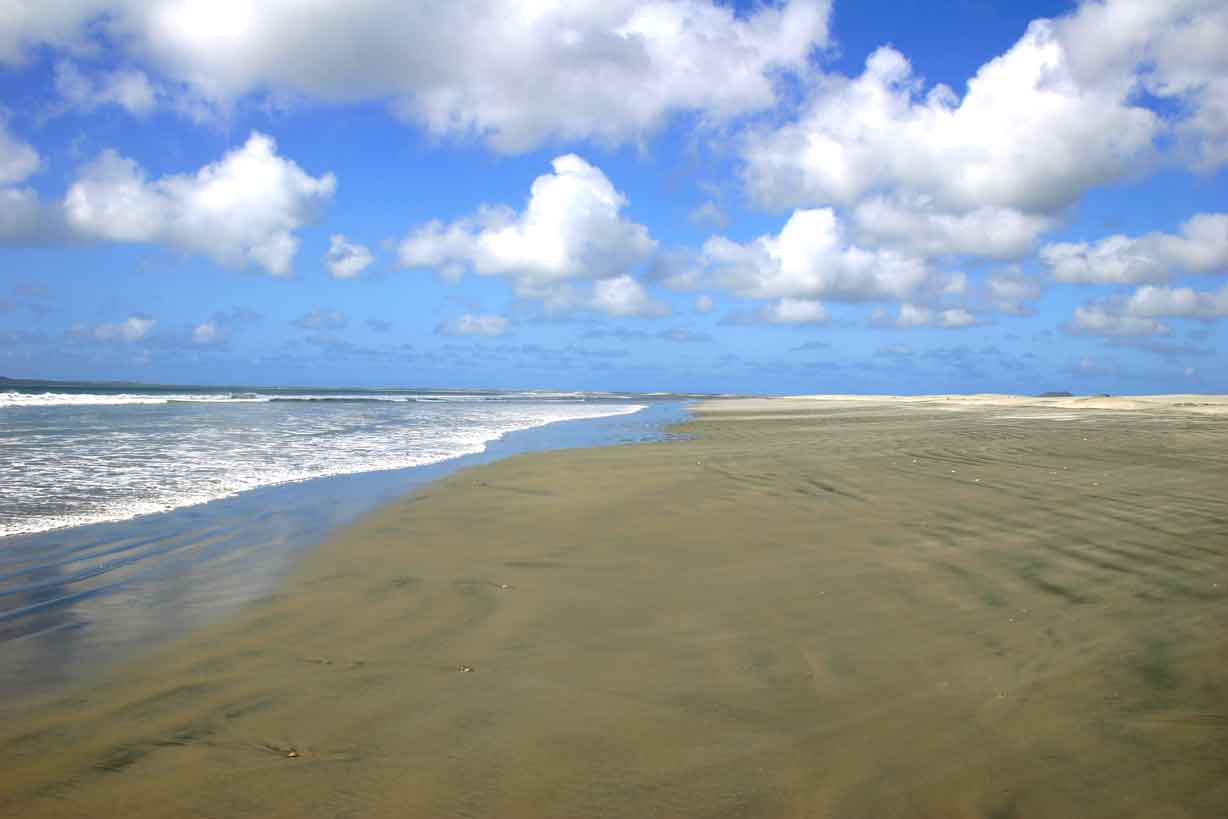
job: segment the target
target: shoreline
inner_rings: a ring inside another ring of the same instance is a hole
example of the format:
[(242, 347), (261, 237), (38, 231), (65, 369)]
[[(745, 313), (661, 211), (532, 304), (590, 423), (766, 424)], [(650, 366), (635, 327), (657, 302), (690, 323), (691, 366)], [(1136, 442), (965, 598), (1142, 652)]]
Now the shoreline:
[(1165, 411), (1098, 413), (1070, 422), (976, 407), (965, 412), (868, 398), (854, 403), (708, 402), (677, 430), (694, 437), (658, 443), (517, 455), (455, 473), (344, 527), (302, 561), (278, 592), (98, 680), (22, 708), (0, 707), (0, 749), (13, 763), (0, 773), (0, 808), (22, 816), (86, 816), (100, 806), (130, 815), (867, 816), (1219, 816), (1228, 801), (1228, 759), (1221, 753), (1228, 702), (1225, 502), (1215, 488), (1228, 472), (1228, 431), (1212, 416)]
[[(151, 503), (137, 509), (95, 511), (69, 514), (54, 520), (38, 519), (22, 523), (23, 528), (0, 531), (0, 543), (92, 527), (119, 525), (149, 517), (178, 513), (195, 507), (221, 503), (255, 492), (263, 492), (298, 485), (380, 473), (394, 473), (411, 474), (417, 471), (430, 471), (442, 464), (479, 459), (492, 447), (499, 447), (501, 441), (509, 435), (516, 436), (553, 425), (589, 421), (597, 422), (640, 413), (651, 408), (650, 404), (628, 404), (613, 405), (629, 407), (628, 411), (543, 421), (497, 433), (462, 450), (431, 460), (374, 467), (353, 464), (346, 470), (289, 477), (249, 486), (216, 490), (214, 494), (202, 494), (179, 498), (162, 504)], [(204, 401), (199, 403), (224, 403)]]
[[(338, 475), (261, 487), (229, 497), (149, 515), (3, 538), (5, 569), (14, 574), (9, 586), (0, 587), (0, 697), (22, 699), (32, 688), (61, 687), (96, 675), (98, 668), (183, 635), (279, 587), (304, 554), (328, 539), (331, 532), (422, 486), (462, 469), (524, 452), (583, 446), (602, 446), (661, 437), (664, 425), (685, 414), (685, 404), (659, 401), (633, 412), (557, 421), (504, 434), (486, 444), (481, 451), (411, 468)], [(26, 594), (10, 585), (28, 578), (35, 587)]]

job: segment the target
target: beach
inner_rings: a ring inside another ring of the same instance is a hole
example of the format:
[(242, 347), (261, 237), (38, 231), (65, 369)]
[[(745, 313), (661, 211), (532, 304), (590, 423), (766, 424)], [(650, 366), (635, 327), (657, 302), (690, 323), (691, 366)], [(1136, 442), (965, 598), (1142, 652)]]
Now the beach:
[(1221, 817), (1228, 814), (1228, 398), (1209, 396), (1034, 399), (1002, 396), (814, 397), (705, 401), (679, 440), (520, 455), (459, 471), (348, 525), (309, 555), (279, 589), (222, 620), (68, 688), (0, 704), (0, 815), (17, 817), (484, 817)]

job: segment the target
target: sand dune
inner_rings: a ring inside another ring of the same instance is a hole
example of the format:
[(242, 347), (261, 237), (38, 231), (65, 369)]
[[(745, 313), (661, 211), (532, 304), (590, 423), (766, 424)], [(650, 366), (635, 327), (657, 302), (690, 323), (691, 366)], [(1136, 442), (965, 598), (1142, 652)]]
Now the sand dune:
[[(353, 526), (312, 555), (283, 592), (210, 629), (85, 685), (35, 702), (0, 706), (0, 816), (432, 817), (1224, 817), (1228, 812), (1228, 428), (1218, 414), (1188, 411), (1181, 403), (1223, 406), (1223, 398), (1032, 399), (979, 397), (801, 398), (707, 403), (680, 442), (520, 456), (460, 473)], [(1011, 417), (1074, 412), (1074, 420)]]

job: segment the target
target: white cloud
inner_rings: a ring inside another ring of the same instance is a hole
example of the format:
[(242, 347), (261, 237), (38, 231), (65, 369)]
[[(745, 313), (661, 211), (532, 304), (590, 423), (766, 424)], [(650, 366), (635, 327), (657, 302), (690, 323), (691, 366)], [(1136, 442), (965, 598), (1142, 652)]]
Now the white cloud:
[(1124, 302), (1123, 312), (1131, 316), (1152, 317), (1188, 317), (1202, 319), (1228, 318), (1228, 285), (1216, 292), (1197, 291), (1187, 287), (1177, 288), (1150, 286), (1140, 288)]
[(156, 323), (155, 319), (144, 317), (134, 316), (129, 318), (116, 328), (116, 334), (125, 341), (130, 342), (138, 341), (146, 337)]
[(468, 271), (487, 276), (510, 277), (519, 296), (543, 299), (549, 308), (560, 309), (576, 306), (577, 299), (569, 282), (584, 279), (597, 279), (592, 304), (603, 310), (621, 309), (618, 302), (642, 294), (642, 287), (629, 277), (628, 270), (648, 259), (657, 246), (647, 229), (620, 214), (628, 201), (598, 168), (572, 153), (553, 159), (553, 172), (534, 179), (527, 204), (520, 213), (505, 207), (482, 207), (476, 216), (447, 224), (435, 221), (414, 229), (399, 245), (398, 258), (403, 267), (434, 267), (447, 277), (458, 277)]
[(1031, 311), (1029, 304), (1041, 296), (1042, 290), (1039, 284), (1031, 277), (1017, 270), (1008, 270), (993, 274), (987, 278), (985, 283), (989, 299), (994, 308), (1001, 312), (1014, 315), (1028, 315)]
[(779, 70), (804, 70), (811, 50), (826, 43), (830, 0), (794, 0), (754, 8), (742, 14), (716, 0), (589, 0), (520, 4), (483, 0), (461, 3), (404, 2), (400, 0), (319, 0), (306, 8), (296, 0), (114, 0), (110, 3), (24, 3), (0, 16), (0, 60), (17, 61), (30, 46), (83, 44), (97, 31), (203, 97), (224, 104), (249, 93), (262, 92), (334, 102), (388, 98), (398, 113), (437, 134), (480, 135), (499, 151), (525, 151), (550, 138), (630, 141), (658, 127), (674, 112), (695, 111), (717, 120), (772, 107), (776, 102), (774, 79)]
[(33, 147), (15, 138), (9, 131), (4, 121), (0, 118), (0, 186), (19, 184), (39, 170), (41, 166), (41, 157)]
[(1228, 285), (1217, 291), (1198, 291), (1191, 288), (1147, 285), (1139, 288), (1128, 297), (1115, 296), (1076, 309), (1074, 319), (1066, 326), (1070, 332), (1115, 337), (1133, 337), (1169, 334), (1170, 328), (1158, 319), (1165, 318), (1191, 318), (1207, 321), (1228, 317)]
[(107, 323), (91, 326), (79, 324), (73, 326), (70, 333), (79, 337), (85, 337), (104, 342), (113, 342), (132, 343), (140, 341), (147, 337), (157, 323), (156, 319), (148, 316), (138, 315), (132, 315), (123, 322), (115, 323)]
[(1162, 282), (1179, 273), (1211, 273), (1228, 271), (1228, 213), (1206, 213), (1196, 215), (1182, 224), (1179, 234), (1155, 232), (1136, 237), (1113, 235), (1095, 242), (1064, 242), (1045, 245), (1039, 251), (1040, 258), (1049, 268), (1054, 279), (1062, 282), (1104, 284)]
[(330, 246), (324, 257), (325, 264), (329, 271), (331, 276), (335, 278), (355, 278), (375, 260), (368, 247), (363, 245), (351, 243), (342, 234), (335, 234), (330, 237)]
[(1087, 334), (1114, 337), (1131, 337), (1168, 334), (1170, 330), (1167, 326), (1152, 318), (1123, 315), (1103, 305), (1092, 305), (1087, 307), (1076, 308), (1073, 320), (1067, 327), (1069, 331), (1079, 334)]
[(704, 294), (697, 296), (694, 302), (694, 308), (696, 312), (704, 314), (711, 312), (715, 308), (715, 303), (711, 296)]
[(254, 132), (245, 144), (193, 174), (172, 175), (149, 181), (136, 162), (105, 150), (69, 188), (63, 204), (68, 225), (79, 237), (112, 241), (160, 243), (209, 256), (221, 264), (238, 267), (254, 264), (277, 276), (291, 276), (293, 259), (300, 243), (294, 231), (313, 220), (335, 191), (336, 179), (330, 172), (313, 178), (292, 161), (278, 155), (273, 139)]
[(1228, 162), (1228, 37), (1228, 7), (1220, 0), (1105, 0), (1101, 2), (1084, 2), (1074, 14), (1061, 20), (1057, 30), (1077, 78), (1084, 84), (1121, 83), (1128, 80), (1152, 95), (1175, 104), (1177, 112), (1171, 116), (1181, 158), (1193, 167), (1208, 170)]
[(132, 69), (123, 69), (99, 73), (96, 79), (83, 72), (76, 63), (66, 60), (57, 64), (55, 72), (55, 88), (66, 106), (86, 113), (102, 105), (113, 104), (122, 107), (135, 116), (143, 116), (151, 112), (157, 104), (157, 92), (144, 72)]
[(504, 335), (510, 327), (510, 321), (505, 316), (490, 314), (482, 315), (474, 314), (465, 314), (459, 317), (442, 322), (436, 327), (436, 334), (454, 336), (477, 335), (491, 337)]
[(34, 147), (11, 135), (0, 110), (0, 242), (32, 243), (45, 241), (63, 235), (63, 225), (58, 208), (46, 207), (35, 190), (22, 184), (42, 168), (42, 158)]
[(851, 210), (859, 239), (870, 244), (888, 244), (923, 255), (970, 254), (999, 259), (1021, 258), (1032, 250), (1041, 234), (1051, 229), (1056, 222), (1050, 217), (999, 206), (983, 206), (959, 214), (937, 209), (931, 199), (923, 196), (905, 197), (874, 196), (860, 202)]
[(947, 329), (957, 329), (976, 325), (978, 322), (974, 314), (963, 308), (956, 308), (936, 309), (909, 303), (900, 304), (898, 315), (894, 322), (895, 327), (910, 328), (925, 326), (937, 327)]
[(943, 287), (952, 281), (935, 274), (922, 258), (890, 249), (869, 250), (849, 243), (834, 211), (825, 209), (794, 211), (778, 235), (764, 235), (746, 243), (738, 243), (723, 237), (712, 237), (703, 245), (703, 258), (715, 282), (747, 298), (823, 298), (836, 301), (859, 301), (902, 298), (923, 289)]
[(599, 280), (593, 283), (593, 293), (587, 304), (590, 308), (614, 316), (658, 316), (667, 315), (670, 311), (667, 305), (650, 297), (645, 288), (638, 281), (626, 274)]
[(784, 298), (753, 312), (753, 318), (759, 321), (773, 324), (790, 325), (818, 324), (827, 322), (830, 317), (824, 305), (817, 300), (792, 298)]
[(73, 0), (69, 2), (35, 2), (31, 0), (7, 0), (0, 15), (0, 63), (22, 64), (35, 46), (46, 45), (78, 50), (86, 48), (85, 24), (112, 4), (104, 0)]
[(1087, 188), (1124, 176), (1148, 155), (1162, 123), (1153, 112), (1128, 104), (1129, 84), (1081, 86), (1072, 75), (1067, 55), (1051, 21), (1034, 21), (1014, 47), (981, 67), (960, 100), (951, 88), (939, 84), (922, 95), (923, 85), (902, 53), (883, 46), (868, 59), (864, 73), (853, 79), (831, 76), (822, 79), (798, 122), (752, 135), (745, 146), (746, 180), (751, 194), (759, 203), (774, 207), (852, 203), (883, 190), (930, 197), (938, 211), (963, 212), (994, 208), (1050, 213), (1075, 201)]
[(227, 312), (216, 312), (208, 319), (192, 326), (190, 330), (190, 340), (192, 344), (200, 346), (213, 346), (225, 344), (233, 334), (245, 327), (261, 320), (261, 315), (246, 309), (236, 307)]
[(1041, 248), (1039, 255), (1055, 280), (1070, 283), (1126, 283), (1167, 279), (1172, 274), (1162, 260), (1138, 251), (1137, 241), (1122, 235), (1114, 235), (1095, 242), (1065, 242), (1049, 244)]
[(221, 332), (216, 322), (211, 320), (195, 325), (192, 330), (192, 340), (194, 344), (205, 345), (215, 343), (221, 338)]

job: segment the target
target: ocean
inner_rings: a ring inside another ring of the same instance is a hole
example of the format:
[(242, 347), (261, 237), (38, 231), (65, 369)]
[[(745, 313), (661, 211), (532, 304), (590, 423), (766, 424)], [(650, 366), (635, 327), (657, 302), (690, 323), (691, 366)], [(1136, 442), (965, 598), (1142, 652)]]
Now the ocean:
[(0, 693), (69, 681), (138, 647), (177, 636), (273, 589), (302, 549), (320, 541), (330, 531), (420, 483), (466, 465), (521, 451), (659, 439), (665, 424), (684, 415), (678, 398), (624, 394), (479, 390), (231, 388), (45, 384), (0, 387)]
[(645, 406), (625, 397), (576, 393), (392, 390), (280, 390), (94, 387), (0, 392), (0, 537), (140, 516), (220, 499), (255, 488), (338, 475), (420, 466), (482, 451), (488, 443), (508, 433), (554, 422), (634, 413)]

